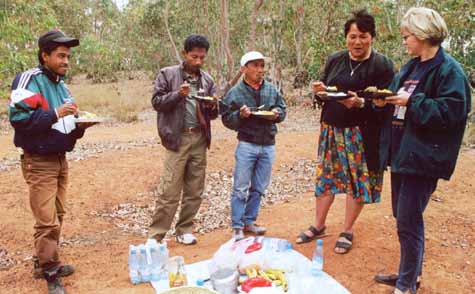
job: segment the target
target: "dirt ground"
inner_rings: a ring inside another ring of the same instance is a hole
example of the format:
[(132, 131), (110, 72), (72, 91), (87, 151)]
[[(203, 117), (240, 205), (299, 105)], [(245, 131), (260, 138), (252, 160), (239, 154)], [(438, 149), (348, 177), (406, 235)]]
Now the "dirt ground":
[[(70, 181), (68, 195), (68, 210), (63, 231), (63, 238), (67, 240), (87, 240), (87, 242), (72, 242), (61, 249), (62, 261), (76, 265), (77, 272), (64, 280), (69, 293), (155, 293), (150, 285), (131, 285), (128, 280), (127, 263), (128, 244), (145, 242), (144, 236), (124, 233), (105, 219), (92, 215), (91, 211), (103, 210), (125, 202), (141, 201), (137, 196), (155, 189), (158, 183), (163, 160), (163, 149), (159, 144), (129, 149), (105, 152), (78, 162), (70, 161)], [(461, 153), (455, 174), (449, 182), (441, 181), (425, 214), (426, 230), (426, 249), (422, 287), (417, 293), (423, 294), (452, 293), (475, 293), (475, 200), (475, 150), (466, 149)], [(373, 276), (379, 272), (395, 272), (398, 266), (399, 248), (390, 206), (389, 181), (386, 174), (382, 203), (368, 206), (363, 211), (356, 225), (354, 246), (348, 255), (336, 255), (332, 249), (343, 224), (344, 208), (344, 198), (340, 197), (335, 201), (327, 221), (329, 236), (325, 238), (325, 270), (354, 294), (373, 293), (390, 294), (391, 288), (374, 283)], [(44, 281), (33, 280), (31, 276), (33, 247), (33, 219), (29, 208), (28, 191), (18, 167), (0, 174), (0, 249), (6, 249), (10, 257), (18, 262), (15, 266), (0, 272), (0, 293), (47, 293)], [(312, 192), (308, 191), (286, 202), (273, 205), (261, 210), (258, 222), (268, 227), (268, 235), (287, 239), (294, 243), (296, 235), (313, 222), (315, 209)], [(315, 158), (317, 132), (293, 131), (278, 134), (276, 167), (283, 163), (292, 164), (301, 160)], [(123, 142), (157, 136), (153, 119), (140, 122), (112, 127), (98, 126), (88, 130), (82, 142), (89, 143), (100, 142), (105, 139)], [(199, 243), (195, 246), (187, 247), (170, 240), (170, 255), (183, 255), (187, 264), (209, 258), (231, 235), (230, 229), (222, 229), (210, 233), (198, 235)], [(208, 158), (208, 172), (233, 169), (233, 154), (236, 144), (235, 134), (229, 130), (226, 136), (214, 140)], [(15, 155), (11, 133), (0, 137), (0, 158)], [(295, 246), (296, 250), (310, 258), (314, 247), (314, 243)], [(224, 128), (217, 120), (212, 126), (217, 129)]]

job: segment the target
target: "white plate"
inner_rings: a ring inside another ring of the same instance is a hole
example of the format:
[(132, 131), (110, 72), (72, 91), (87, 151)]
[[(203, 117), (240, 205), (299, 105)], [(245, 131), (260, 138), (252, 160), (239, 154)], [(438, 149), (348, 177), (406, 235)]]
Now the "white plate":
[(194, 95), (193, 97), (197, 99), (206, 101), (210, 102), (215, 101), (215, 98), (210, 96), (202, 96)]
[(78, 123), (102, 123), (108, 121), (108, 119), (104, 118), (80, 118), (82, 117), (75, 119), (75, 122)]
[(266, 117), (274, 117), (275, 113), (271, 111), (264, 111), (260, 110), (260, 111), (251, 112), (251, 113), (253, 116), (265, 118)]

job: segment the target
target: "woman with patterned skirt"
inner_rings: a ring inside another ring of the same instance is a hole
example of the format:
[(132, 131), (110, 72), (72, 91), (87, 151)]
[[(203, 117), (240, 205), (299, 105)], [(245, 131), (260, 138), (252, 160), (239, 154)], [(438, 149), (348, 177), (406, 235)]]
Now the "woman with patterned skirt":
[(319, 162), (317, 168), (315, 195), (316, 199), (316, 224), (298, 236), (297, 243), (304, 243), (315, 239), (324, 234), (326, 229), (325, 222), (329, 209), (334, 200), (335, 194), (347, 194), (344, 226), (335, 246), (335, 252), (341, 254), (347, 253), (351, 248), (353, 240), (353, 225), (363, 208), (364, 204), (379, 202), (382, 185), (383, 171), (379, 169), (378, 156), (379, 135), (381, 128), (381, 119), (370, 103), (365, 103), (364, 99), (357, 96), (356, 92), (371, 86), (384, 89), (391, 83), (394, 73), (393, 64), (388, 58), (372, 49), (372, 43), (376, 35), (374, 18), (364, 10), (356, 12), (345, 24), (344, 31), (347, 45), (347, 49), (332, 54), (327, 60), (324, 71), (319, 81), (313, 83), (313, 92), (316, 94), (321, 91), (329, 90), (330, 87), (336, 87), (338, 92), (348, 93), (350, 97), (343, 100), (324, 100), (317, 98), (322, 106), (321, 123), (318, 151)]

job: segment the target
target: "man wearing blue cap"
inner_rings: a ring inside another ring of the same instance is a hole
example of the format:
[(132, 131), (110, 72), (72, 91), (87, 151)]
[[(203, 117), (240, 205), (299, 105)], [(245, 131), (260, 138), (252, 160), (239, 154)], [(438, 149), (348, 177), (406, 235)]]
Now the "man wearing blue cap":
[(232, 237), (237, 241), (244, 238), (244, 233), (251, 233), (257, 235), (262, 235), (266, 232), (265, 228), (256, 224), (261, 198), (270, 182), (271, 171), (275, 155), (275, 136), (277, 132), (276, 123), (282, 122), (286, 115), (286, 104), (280, 92), (270, 83), (264, 80), (265, 58), (260, 52), (250, 51), (242, 56), (240, 63), (244, 78), (226, 94), (223, 104), (222, 120), (225, 126), (238, 132), (237, 137), (239, 141), (235, 154), (235, 165), (231, 203)]
[(63, 294), (65, 290), (60, 277), (72, 274), (74, 270), (73, 266), (61, 264), (58, 251), (61, 228), (65, 211), (65, 200), (68, 177), (68, 165), (65, 154), (73, 149), (77, 140), (83, 136), (85, 129), (93, 124), (83, 124), (76, 126), (74, 116), (77, 112), (78, 108), (65, 84), (63, 79), (69, 67), (70, 48), (80, 45), (78, 39), (68, 37), (59, 30), (52, 30), (41, 36), (38, 41), (39, 48), (38, 55), (40, 65), (34, 69), (26, 71), (16, 76), (12, 84), (12, 91), (9, 102), (9, 120), (15, 130), (14, 139), (14, 145), (22, 149), (21, 166), (24, 178), (29, 187), (29, 196), (31, 209), (35, 218), (34, 233), (36, 255), (35, 260), (35, 278), (43, 277), (47, 280), (48, 294)]

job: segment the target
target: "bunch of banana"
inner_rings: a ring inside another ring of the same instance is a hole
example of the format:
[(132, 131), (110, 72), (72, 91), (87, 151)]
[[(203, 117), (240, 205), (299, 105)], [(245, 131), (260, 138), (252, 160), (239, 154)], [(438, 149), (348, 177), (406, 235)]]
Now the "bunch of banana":
[[(254, 267), (249, 267), (251, 268), (246, 268), (245, 271), (248, 278), (253, 278), (258, 276), (258, 270)], [(260, 270), (259, 271), (260, 273)]]
[(276, 286), (282, 286), (282, 287), (285, 292), (288, 290), (288, 286), (287, 282), (285, 278), (284, 271), (277, 269), (269, 269), (265, 270), (261, 270), (257, 271), (257, 276), (261, 277), (270, 281)]

